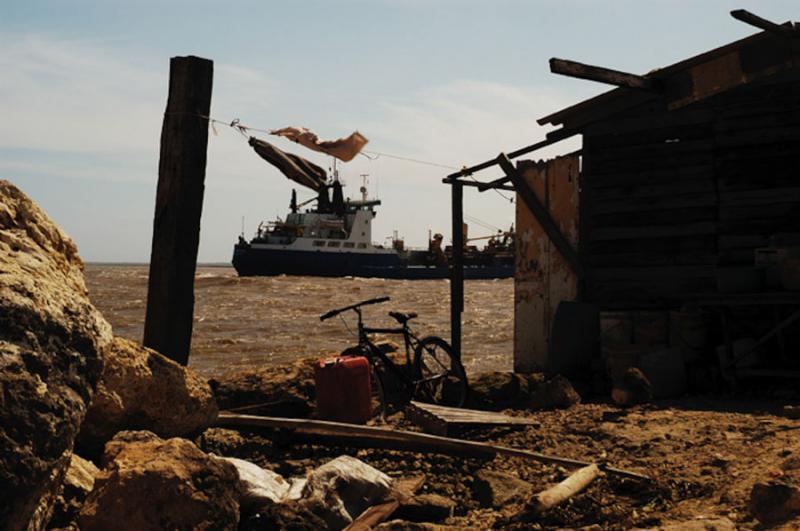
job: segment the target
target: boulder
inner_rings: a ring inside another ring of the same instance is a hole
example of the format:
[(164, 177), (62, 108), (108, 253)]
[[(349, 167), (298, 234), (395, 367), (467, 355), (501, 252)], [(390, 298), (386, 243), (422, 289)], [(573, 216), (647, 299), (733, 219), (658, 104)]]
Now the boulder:
[(208, 380), (221, 410), (249, 407), (244, 412), (251, 414), (286, 417), (307, 418), (314, 410), (315, 389), (314, 378), (314, 365), (317, 358), (306, 358), (287, 364), (232, 373)]
[(470, 407), (478, 409), (498, 410), (522, 406), (528, 397), (528, 375), (510, 372), (482, 372), (470, 377), (470, 391), (469, 395)]
[(513, 503), (524, 503), (535, 493), (533, 485), (513, 475), (486, 469), (480, 469), (475, 475), (472, 486), (474, 498), (484, 507), (494, 507), (498, 508)]
[(79, 448), (87, 455), (94, 456), (102, 450), (104, 444), (118, 432), (124, 430), (149, 430), (162, 437), (186, 436), (203, 430), (217, 417), (217, 406), (209, 384), (191, 369), (182, 366), (155, 351), (127, 339), (116, 336), (104, 355), (104, 366), (97, 389), (88, 411), (78, 439)]
[(536, 410), (566, 409), (581, 402), (581, 397), (575, 390), (568, 379), (560, 375), (556, 375), (537, 386), (531, 389), (530, 395), (529, 408)]
[(444, 520), (451, 516), (456, 505), (454, 501), (441, 495), (433, 494), (420, 494), (407, 499), (403, 500), (398, 508), (392, 515), (395, 518), (415, 522), (439, 522)]
[(93, 489), (95, 478), (99, 472), (98, 468), (90, 461), (84, 459), (76, 454), (72, 454), (70, 464), (64, 479), (61, 492), (56, 501), (52, 518), (48, 524), (48, 528), (65, 528), (74, 523), (86, 498)]
[(318, 531), (326, 528), (326, 522), (311, 511), (306, 504), (302, 503), (291, 503), (271, 504), (262, 508), (258, 512), (242, 520), (239, 531), (247, 531), (280, 530), (289, 529), (293, 531)]
[(167, 529), (236, 530), (239, 519), (239, 481), (236, 469), (232, 464), (204, 453), (188, 440), (177, 438), (164, 440), (149, 432), (122, 432), (109, 442), (102, 458), (103, 468), (96, 477), (95, 486), (82, 508), (78, 521), (81, 530), (85, 531), (123, 528), (130, 530)]
[(74, 442), (102, 368), (102, 353), (112, 336), (111, 327), (90, 302), (83, 278), (83, 265), (74, 243), (46, 215), (38, 206), (8, 181), (0, 180), (0, 501), (0, 530), (39, 529), (46, 525), (63, 478), (69, 465)]
[(698, 517), (693, 520), (673, 522), (665, 522), (656, 528), (652, 528), (652, 531), (736, 531), (737, 527), (730, 519), (723, 517)]
[(542, 373), (483, 372), (478, 374), (471, 378), (470, 385), (469, 407), (484, 410), (521, 409), (550, 409), (567, 408), (580, 402), (580, 396), (574, 389), (568, 379), (558, 375), (548, 378)]
[(762, 523), (766, 525), (776, 524), (800, 514), (800, 487), (779, 481), (772, 481), (767, 483), (756, 483), (752, 488), (748, 505), (749, 512)]
[(351, 456), (343, 455), (321, 466), (309, 473), (306, 484), (302, 492), (303, 501), (307, 507), (324, 520), (329, 529), (342, 529), (348, 525), (368, 507), (386, 498), (392, 490), (392, 479), (376, 469)]
[(649, 402), (653, 397), (651, 384), (647, 378), (640, 369), (633, 367), (629, 367), (624, 373), (620, 381), (614, 384), (612, 391), (612, 399), (618, 406), (631, 406)]

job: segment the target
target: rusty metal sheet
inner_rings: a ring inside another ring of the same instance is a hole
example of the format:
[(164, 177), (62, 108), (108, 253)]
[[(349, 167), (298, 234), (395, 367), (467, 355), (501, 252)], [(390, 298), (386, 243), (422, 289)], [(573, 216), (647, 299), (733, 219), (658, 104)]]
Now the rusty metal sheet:
[[(515, 323), (514, 344), (514, 367), (516, 372), (529, 372), (547, 369), (548, 346), (552, 322), (558, 303), (564, 300), (574, 300), (577, 295), (577, 278), (524, 203), (518, 198), (516, 205)], [(547, 209), (563, 234), (576, 249), (578, 244), (579, 167), (580, 159), (578, 155), (569, 155), (543, 162), (521, 162), (518, 167), (527, 182), (540, 201)]]

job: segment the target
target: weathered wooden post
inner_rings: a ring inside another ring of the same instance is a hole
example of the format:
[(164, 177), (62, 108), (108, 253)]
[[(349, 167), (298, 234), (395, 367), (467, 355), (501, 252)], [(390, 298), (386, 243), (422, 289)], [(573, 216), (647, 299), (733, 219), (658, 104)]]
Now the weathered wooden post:
[(450, 300), (451, 314), (451, 344), (454, 355), (461, 359), (461, 316), (464, 306), (464, 287), (463, 256), (464, 246), (463, 223), (463, 186), (460, 182), (456, 181), (451, 184), (452, 198), (452, 252), (450, 266), (450, 290), (451, 296)]
[(193, 289), (199, 239), (207, 153), (208, 127), (213, 75), (213, 61), (189, 56), (172, 58), (170, 62), (169, 96), (162, 126), (158, 183), (154, 218), (144, 339), (145, 345), (184, 365), (188, 363), (192, 333), (194, 300)]

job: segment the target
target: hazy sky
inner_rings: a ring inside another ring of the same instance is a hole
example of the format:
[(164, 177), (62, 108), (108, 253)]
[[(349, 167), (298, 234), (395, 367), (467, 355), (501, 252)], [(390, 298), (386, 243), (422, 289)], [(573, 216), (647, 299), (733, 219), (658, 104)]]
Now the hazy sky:
[[(302, 124), (325, 138), (337, 138), (358, 129), (371, 140), (366, 149), (455, 166), (470, 165), (540, 140), (546, 132), (535, 119), (608, 89), (603, 85), (549, 74), (547, 59), (554, 56), (642, 73), (754, 33), (754, 29), (729, 17), (730, 9), (745, 8), (778, 22), (800, 19), (798, 0), (752, 2), (703, 1), (441, 1), (389, 0), (355, 1), (153, 2), (0, 0), (0, 178), (9, 179), (33, 198), (75, 239), (86, 261), (145, 261), (149, 259), (162, 115), (166, 103), (169, 57), (192, 54), (215, 60), (212, 116), (267, 129)], [(228, 262), (244, 216), (248, 238), (260, 220), (286, 213), (292, 184), (259, 158), (237, 133), (220, 127), (218, 136), (211, 136), (199, 260)], [(372, 161), (361, 157), (341, 167), (347, 195), (356, 195), (361, 174), (370, 174), (370, 189), (384, 201), (374, 225), (374, 240), (381, 241), (396, 229), (412, 244), (423, 245), (429, 228), (449, 235), (449, 188), (440, 182), (449, 170), (383, 158)], [(466, 214), (504, 228), (513, 221), (513, 205), (496, 194), (467, 191)], [(329, 167), (329, 159), (273, 136), (276, 145)], [(574, 139), (536, 157), (573, 150), (580, 144)], [(488, 180), (500, 176), (496, 169), (480, 176)], [(483, 231), (473, 223), (471, 233)]]

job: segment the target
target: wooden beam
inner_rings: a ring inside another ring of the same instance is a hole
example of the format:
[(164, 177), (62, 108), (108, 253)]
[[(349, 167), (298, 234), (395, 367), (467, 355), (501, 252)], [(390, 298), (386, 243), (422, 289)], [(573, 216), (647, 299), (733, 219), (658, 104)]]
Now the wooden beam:
[(744, 9), (739, 9), (730, 11), (730, 15), (734, 18), (745, 23), (766, 31), (779, 35), (788, 36), (800, 36), (793, 25), (790, 23), (787, 25), (781, 25), (758, 16)]
[(158, 179), (149, 274), (147, 305), (143, 344), (184, 365), (188, 363), (192, 331), (194, 298), (193, 289), (200, 229), (207, 152), (208, 124), (213, 78), (213, 61), (191, 56), (172, 58), (170, 64), (169, 94), (162, 128)]
[[(569, 130), (564, 128), (560, 128), (547, 134), (545, 139), (536, 143), (508, 153), (506, 157), (513, 159), (551, 145), (580, 133), (580, 131)], [(450, 184), (460, 178), (497, 165), (497, 159), (492, 159), (482, 163), (466, 168), (449, 175), (443, 179), (443, 183)]]
[(497, 158), (498, 163), (514, 185), (521, 199), (530, 211), (579, 279), (583, 278), (583, 268), (577, 253), (571, 244), (561, 232), (556, 223), (528, 185), (524, 178), (505, 154), (501, 153)]
[[(570, 468), (586, 467), (593, 463), (574, 459), (548, 455), (527, 450), (495, 445), (486, 443), (393, 429), (317, 420), (233, 414), (223, 411), (219, 415), (213, 425), (217, 427), (249, 427), (274, 429), (309, 435), (316, 445), (323, 439), (341, 444), (351, 444), (361, 447), (371, 447), (392, 448), (411, 451), (446, 454), (481, 455), (493, 456), (498, 455), (528, 459), (547, 464), (561, 465)], [(607, 473), (638, 480), (653, 481), (647, 476), (636, 472), (609, 467), (604, 463), (599, 469)]]
[(452, 252), (450, 264), (450, 290), (451, 328), (451, 345), (455, 356), (461, 360), (461, 318), (464, 307), (464, 277), (463, 266), (464, 248), (463, 225), (463, 182), (454, 182), (451, 190), (452, 198)]
[(571, 77), (585, 79), (627, 88), (652, 92), (661, 92), (661, 84), (656, 80), (633, 74), (596, 66), (588, 65), (572, 61), (552, 57), (549, 61), (551, 72)]

